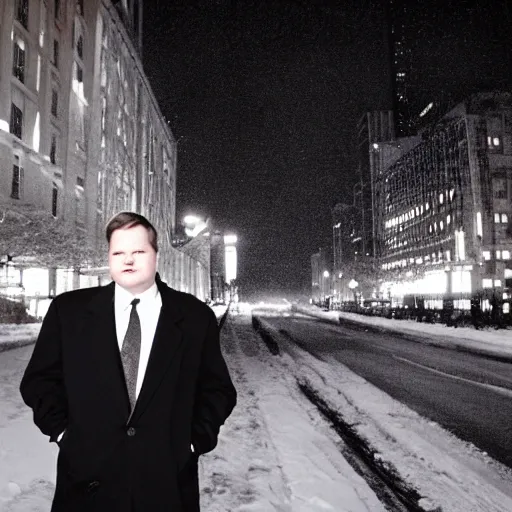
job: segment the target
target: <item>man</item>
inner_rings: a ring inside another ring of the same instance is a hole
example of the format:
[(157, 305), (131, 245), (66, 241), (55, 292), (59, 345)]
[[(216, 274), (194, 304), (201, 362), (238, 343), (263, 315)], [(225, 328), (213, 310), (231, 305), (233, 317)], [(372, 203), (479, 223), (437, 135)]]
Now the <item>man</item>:
[(21, 393), (26, 404), (33, 409), (34, 423), (60, 447), (57, 463), (57, 483), (51, 512), (178, 512), (199, 511), (198, 457), (216, 447), (218, 431), (235, 406), (236, 394), (220, 349), (217, 321), (211, 309), (193, 296), (173, 290), (159, 279), (155, 280), (157, 261), (157, 233), (146, 218), (131, 212), (121, 212), (109, 222), (106, 233), (109, 244), (109, 269), (114, 282), (107, 286), (77, 290), (60, 295), (52, 301), (21, 384)]

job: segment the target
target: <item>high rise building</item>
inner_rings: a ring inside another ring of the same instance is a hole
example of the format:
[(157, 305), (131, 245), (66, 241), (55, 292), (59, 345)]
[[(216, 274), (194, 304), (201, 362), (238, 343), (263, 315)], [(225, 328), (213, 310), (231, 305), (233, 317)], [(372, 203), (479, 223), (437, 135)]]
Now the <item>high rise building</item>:
[(141, 62), (142, 20), (142, 2), (134, 0), (0, 0), (0, 167), (0, 203), (3, 221), (0, 225), (0, 265), (8, 265), (0, 286), (3, 293), (30, 295), (27, 282), (40, 283), (40, 288), (32, 290), (35, 297), (50, 297), (65, 290), (98, 282), (96, 255), (105, 256), (104, 227), (111, 216), (121, 210), (137, 211), (150, 219), (160, 234), (160, 272), (162, 278), (179, 289), (186, 285), (191, 293), (204, 294), (188, 283), (182, 286), (174, 271), (190, 264), (170, 244), (175, 225), (177, 145), (156, 101)]
[(354, 203), (352, 227), (352, 247), (354, 259), (360, 261), (373, 258), (375, 254), (375, 244), (374, 239), (375, 225), (374, 221), (375, 215), (375, 207), (373, 203), (375, 179), (376, 175), (374, 146), (383, 141), (393, 140), (395, 137), (393, 111), (374, 111), (365, 113), (360, 119), (357, 126), (358, 155), (357, 182), (354, 188)]
[(396, 135), (400, 137), (414, 135), (420, 128), (438, 120), (453, 106), (472, 93), (485, 90), (509, 90), (512, 85), (512, 43), (510, 9), (508, 0), (498, 0), (491, 5), (486, 0), (434, 0), (427, 2), (410, 2), (406, 0), (387, 0), (388, 41), (393, 93), (393, 106), (396, 122)]
[(421, 297), (430, 302), (430, 307), (442, 309), (444, 298), (455, 298), (459, 309), (469, 309), (471, 296), (482, 296), (482, 307), (488, 309), (490, 300), (498, 295), (500, 300), (509, 299), (512, 286), (512, 232), (510, 220), (512, 216), (512, 93), (481, 93), (473, 95), (453, 108), (435, 125), (421, 135), (379, 145), (380, 170), (376, 184), (377, 225), (379, 263), (385, 278), (380, 291), (400, 303), (407, 295)]

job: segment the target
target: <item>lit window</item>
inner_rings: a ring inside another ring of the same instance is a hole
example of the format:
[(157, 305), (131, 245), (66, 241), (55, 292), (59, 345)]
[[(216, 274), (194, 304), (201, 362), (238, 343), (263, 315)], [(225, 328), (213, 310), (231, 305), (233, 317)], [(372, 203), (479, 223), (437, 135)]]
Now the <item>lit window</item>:
[(442, 221), (440, 221), (440, 230), (443, 230), (444, 228), (444, 222)]
[(444, 195), (441, 193), (439, 197), (440, 204), (443, 204), (444, 199)]
[(13, 70), (12, 68), (13, 76), (16, 77), (20, 82), (24, 83), (25, 73), (25, 46), (24, 42), (20, 39), (16, 38), (13, 49)]
[(429, 208), (429, 203), (427, 202), (425, 206), (425, 208), (428, 212)]
[(477, 212), (477, 236), (478, 236), (482, 237), (483, 235), (482, 219), (481, 212)]
[(488, 146), (491, 147), (492, 145), (492, 137), (490, 136), (488, 136), (487, 139)]
[(454, 200), (453, 199), (455, 190), (453, 189), (451, 189), (450, 192), (450, 201)]
[(501, 287), (502, 285), (502, 283), (500, 279), (496, 279), (494, 282), (495, 287)]
[(445, 251), (446, 261), (450, 262), (451, 260), (451, 254), (450, 250)]
[(506, 213), (502, 213), (501, 216), (501, 222), (504, 223), (508, 223), (508, 215)]
[(449, 225), (451, 221), (451, 215), (447, 215), (447, 220), (446, 218), (447, 224), (448, 225)]
[(510, 304), (509, 302), (505, 302), (504, 304), (503, 302), (503, 312), (504, 314), (508, 314), (510, 311)]
[(502, 259), (505, 260), (509, 260), (510, 258), (510, 251), (506, 250), (503, 250), (502, 253)]
[(494, 137), (493, 140), (493, 146), (498, 147), (500, 146), (500, 138), (498, 137)]
[(496, 223), (500, 223), (500, 215), (499, 213), (495, 213), (494, 216), (494, 222)]
[(485, 261), (489, 261), (491, 259), (491, 255), (490, 251), (483, 251), (482, 254)]
[(482, 287), (485, 288), (492, 288), (492, 279), (483, 279), (482, 282)]
[(419, 216), (420, 212), (419, 207), (416, 207), (416, 216)]
[(501, 250), (496, 250), (496, 259), (500, 260), (501, 258)]

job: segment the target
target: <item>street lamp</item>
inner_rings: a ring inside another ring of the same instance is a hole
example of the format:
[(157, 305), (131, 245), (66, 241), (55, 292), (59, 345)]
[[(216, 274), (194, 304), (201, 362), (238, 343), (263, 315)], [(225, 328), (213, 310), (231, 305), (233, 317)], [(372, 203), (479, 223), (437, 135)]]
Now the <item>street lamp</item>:
[(202, 232), (207, 226), (207, 219), (206, 221), (199, 217), (195, 215), (188, 215), (184, 217), (183, 222), (185, 229), (185, 233), (188, 237), (193, 238)]
[(349, 283), (348, 284), (349, 288), (353, 291), (354, 295), (354, 299), (357, 306), (357, 295), (356, 288), (358, 287), (358, 283), (355, 279), (351, 279)]

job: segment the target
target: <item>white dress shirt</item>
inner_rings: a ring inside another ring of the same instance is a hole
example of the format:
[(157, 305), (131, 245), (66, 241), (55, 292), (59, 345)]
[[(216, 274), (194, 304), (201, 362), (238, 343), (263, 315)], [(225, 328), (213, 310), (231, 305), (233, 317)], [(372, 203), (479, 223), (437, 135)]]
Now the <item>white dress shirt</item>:
[(141, 346), (136, 388), (136, 397), (138, 397), (144, 378), (154, 338), (162, 304), (161, 297), (155, 282), (151, 287), (141, 294), (137, 295), (133, 295), (116, 283), (115, 286), (115, 299), (114, 304), (116, 331), (119, 350), (121, 351), (124, 338), (127, 332), (131, 310), (132, 309), (131, 302), (136, 298), (141, 299), (136, 307), (141, 326)]

